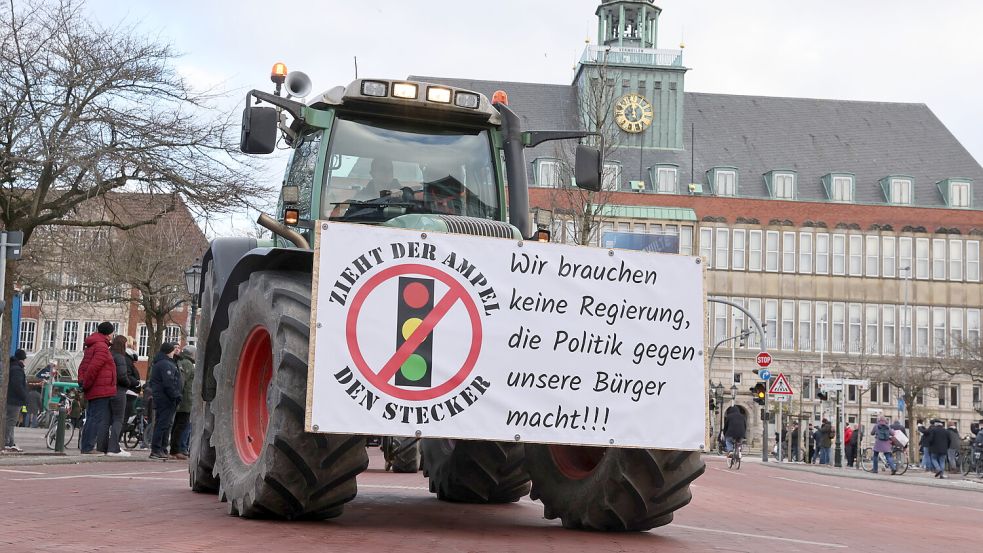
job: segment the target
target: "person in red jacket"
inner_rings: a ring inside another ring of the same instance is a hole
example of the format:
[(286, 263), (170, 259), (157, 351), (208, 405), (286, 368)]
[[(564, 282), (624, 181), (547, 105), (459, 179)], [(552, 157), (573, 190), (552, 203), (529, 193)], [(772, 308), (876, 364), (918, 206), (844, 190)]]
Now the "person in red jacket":
[(856, 453), (852, 444), (851, 437), (852, 439), (853, 430), (850, 424), (846, 424), (844, 431), (844, 443), (843, 441), (847, 462), (847, 466), (852, 468)]
[(116, 395), (117, 383), (116, 365), (109, 348), (110, 338), (114, 331), (114, 325), (107, 321), (99, 324), (96, 332), (86, 338), (84, 342), (84, 354), (78, 370), (79, 380), (88, 404), (85, 422), (80, 440), (81, 454), (99, 454), (96, 448), (99, 437), (109, 432), (111, 399)]

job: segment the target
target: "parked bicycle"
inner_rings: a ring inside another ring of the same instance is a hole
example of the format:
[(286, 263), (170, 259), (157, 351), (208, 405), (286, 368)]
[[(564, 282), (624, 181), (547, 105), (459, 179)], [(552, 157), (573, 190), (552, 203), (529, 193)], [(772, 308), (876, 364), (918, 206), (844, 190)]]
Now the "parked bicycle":
[[(909, 462), (907, 453), (907, 449), (899, 446), (894, 446), (891, 453), (896, 467), (896, 475), (902, 475), (909, 469)], [(873, 452), (872, 448), (868, 447), (863, 449), (860, 459), (860, 466), (865, 472), (873, 472)], [(883, 468), (889, 468), (885, 459), (884, 462), (879, 464), (879, 470), (883, 470)]]
[(961, 469), (964, 476), (974, 472), (978, 478), (983, 478), (983, 448), (973, 445), (968, 453), (962, 456), (962, 464)]
[(120, 440), (126, 448), (132, 449), (136, 448), (142, 444), (146, 444), (145, 437), (146, 429), (149, 423), (142, 407), (135, 407), (134, 414), (130, 416), (120, 434)]
[[(48, 422), (45, 437), (45, 441), (47, 448), (53, 450), (56, 448), (58, 417), (58, 409), (52, 409), (47, 412), (47, 417)], [(71, 442), (75, 435), (76, 430), (70, 419), (66, 417), (65, 421), (64, 440), (64, 445), (67, 447)], [(70, 397), (64, 393), (58, 395), (59, 399), (58, 403), (59, 407), (63, 405), (67, 414), (70, 410), (72, 401)]]

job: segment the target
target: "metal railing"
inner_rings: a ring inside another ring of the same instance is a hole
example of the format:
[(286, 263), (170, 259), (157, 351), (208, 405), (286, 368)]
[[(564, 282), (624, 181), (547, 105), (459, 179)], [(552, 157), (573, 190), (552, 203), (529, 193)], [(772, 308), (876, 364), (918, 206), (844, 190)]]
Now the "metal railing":
[(606, 46), (588, 45), (583, 52), (580, 63), (602, 63), (660, 67), (683, 67), (681, 50), (638, 48)]

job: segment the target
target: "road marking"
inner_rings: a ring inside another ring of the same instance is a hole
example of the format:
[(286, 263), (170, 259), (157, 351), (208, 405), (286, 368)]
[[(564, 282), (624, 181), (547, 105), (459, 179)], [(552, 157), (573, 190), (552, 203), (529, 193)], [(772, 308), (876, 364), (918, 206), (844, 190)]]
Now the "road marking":
[(905, 501), (919, 504), (952, 508), (961, 508), (970, 510), (983, 512), (983, 509), (979, 509), (965, 506), (951, 505), (912, 499), (851, 488), (846, 487), (799, 480), (785, 477), (769, 476), (769, 478), (816, 486), (843, 490), (852, 493), (856, 493), (879, 497), (892, 500)]
[(713, 470), (714, 470), (725, 473), (742, 476), (746, 476), (746, 474), (738, 472), (737, 470), (729, 469), (723, 469), (715, 467), (709, 467)]
[(417, 490), (430, 491), (427, 487), (406, 486), (390, 485), (367, 484), (358, 484), (358, 488), (367, 488), (388, 489), (411, 490)]
[(23, 474), (40, 475), (42, 475), (47, 474), (42, 472), (26, 471), (10, 469), (0, 469), (0, 472), (5, 472)]
[(725, 534), (729, 535), (778, 541), (807, 545), (813, 545), (826, 547), (847, 548), (847, 545), (803, 540), (766, 535), (746, 533), (707, 528), (697, 527), (675, 523), (665, 528), (668, 529), (678, 528), (696, 531)]
[[(10, 479), (16, 481), (28, 481), (51, 480), (63, 480), (83, 478), (96, 478), (119, 477), (130, 477), (154, 474), (171, 474), (185, 471), (187, 469), (175, 469), (177, 470), (159, 471), (151, 471), (103, 474), (82, 474), (74, 475), (52, 476), (25, 478), (16, 478)], [(40, 475), (45, 473), (36, 473)]]

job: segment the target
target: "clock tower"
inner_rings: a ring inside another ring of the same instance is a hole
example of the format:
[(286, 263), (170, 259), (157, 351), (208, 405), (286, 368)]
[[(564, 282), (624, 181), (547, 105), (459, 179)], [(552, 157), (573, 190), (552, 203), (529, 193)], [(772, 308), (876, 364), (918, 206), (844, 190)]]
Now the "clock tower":
[(682, 61), (682, 50), (657, 49), (658, 21), (661, 10), (652, 0), (603, 0), (596, 11), (598, 22), (597, 44), (588, 44), (579, 62), (574, 82), (579, 94), (581, 113), (586, 128), (596, 129), (600, 124), (606, 137), (614, 137), (617, 147), (625, 148), (681, 150), (683, 146), (684, 75), (687, 70)]

